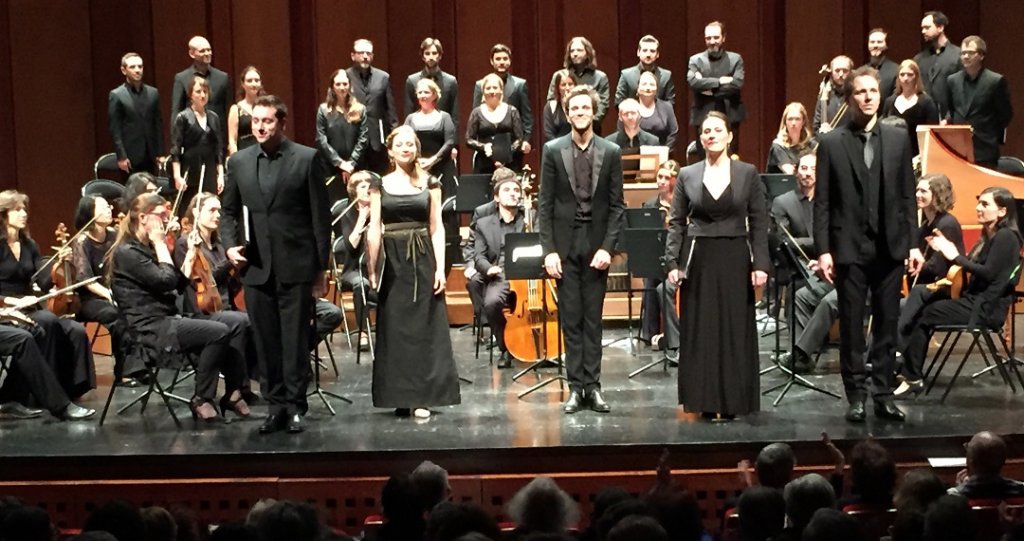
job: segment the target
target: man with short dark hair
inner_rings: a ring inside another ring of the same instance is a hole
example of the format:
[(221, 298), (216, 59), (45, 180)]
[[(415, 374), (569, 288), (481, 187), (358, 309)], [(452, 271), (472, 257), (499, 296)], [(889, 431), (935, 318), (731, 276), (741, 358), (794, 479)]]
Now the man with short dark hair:
[(960, 48), (950, 42), (945, 31), (949, 21), (945, 14), (939, 11), (930, 11), (925, 13), (921, 23), (921, 32), (926, 46), (913, 58), (919, 67), (922, 83), (928, 95), (935, 101), (941, 118), (948, 115), (950, 105), (948, 101), (947, 84), (948, 77), (962, 69), (960, 53)]
[[(566, 46), (563, 67), (574, 75), (577, 85), (585, 85), (591, 87), (599, 97), (598, 105), (594, 111), (593, 126), (594, 133), (601, 135), (600, 125), (608, 110), (610, 86), (607, 74), (603, 71), (597, 68), (597, 52), (587, 37), (577, 36), (570, 39)], [(547, 94), (546, 100), (549, 102), (560, 98), (560, 91), (554, 86), (558, 74), (557, 70), (552, 77)]]
[(306, 393), (309, 377), (309, 349), (315, 298), (323, 297), (324, 275), (330, 251), (330, 213), (327, 194), (315, 149), (292, 142), (285, 135), (287, 108), (277, 96), (267, 95), (258, 98), (252, 113), (253, 132), (258, 144), (237, 152), (229, 161), (223, 194), (221, 236), (231, 263), (240, 268), (247, 309), (252, 324), (259, 364), (264, 377), (262, 395), (269, 405), (269, 416), (258, 432), (264, 434), (284, 430), (295, 434), (304, 430), (303, 416), (307, 410)]
[(674, 104), (676, 93), (671, 71), (657, 65), (657, 61), (659, 57), (659, 40), (649, 33), (640, 39), (637, 50), (638, 64), (622, 70), (619, 77), (615, 94), (615, 105), (620, 105), (625, 99), (636, 99), (641, 74), (646, 71), (653, 72), (658, 82), (658, 93), (657, 98)]
[[(699, 139), (701, 124), (710, 111), (720, 111), (728, 117), (733, 139), (729, 153), (735, 152), (739, 145), (739, 125), (745, 119), (746, 113), (741, 97), (745, 76), (743, 59), (739, 54), (725, 50), (726, 34), (724, 23), (714, 21), (707, 24), (704, 29), (704, 41), (707, 49), (690, 57), (687, 70), (687, 81), (693, 92), (693, 100), (691, 104), (690, 124), (694, 127), (697, 139)], [(703, 147), (698, 144), (698, 153), (703, 157)]]
[(428, 36), (420, 43), (420, 51), (423, 64), (423, 69), (409, 75), (406, 80), (405, 114), (407, 116), (419, 110), (416, 94), (416, 88), (419, 81), (424, 78), (433, 80), (442, 91), (436, 105), (437, 109), (448, 113), (457, 129), (459, 125), (458, 104), (458, 83), (456, 77), (443, 71), (439, 66), (443, 53), (443, 47), (440, 40)]
[(967, 457), (967, 468), (957, 474), (957, 486), (949, 489), (950, 494), (960, 495), (970, 499), (1000, 499), (1024, 496), (1024, 483), (1001, 476), (1008, 452), (1005, 441), (997, 434), (987, 431), (983, 431), (974, 435), (965, 446)]
[[(506, 45), (498, 43), (491, 48), (490, 63), (494, 73), (504, 81), (503, 91), (505, 103), (515, 107), (519, 111), (523, 132), (523, 141), (522, 150), (523, 154), (529, 154), (532, 149), (530, 143), (534, 122), (527, 81), (510, 73), (511, 59), (511, 49)], [(471, 106), (475, 107), (481, 104), (483, 99), (482, 84), (482, 79), (475, 82)]]
[[(175, 75), (171, 97), (172, 106), (170, 119), (172, 124), (178, 113), (189, 106), (189, 95), (194, 77), (198, 76), (206, 79), (210, 87), (207, 109), (214, 112), (221, 119), (226, 119), (229, 106), (232, 102), (232, 92), (228, 74), (212, 66), (212, 48), (208, 40), (204, 36), (192, 36), (188, 43), (189, 54), (193, 64)], [(221, 141), (227, 141), (225, 133), (221, 133)]]
[(872, 67), (878, 70), (881, 83), (880, 89), (883, 101), (893, 94), (899, 69), (899, 65), (887, 56), (887, 31), (881, 27), (870, 30), (868, 37), (868, 45), (869, 59), (865, 65)]
[(164, 147), (162, 115), (159, 109), (159, 93), (155, 87), (143, 83), (144, 63), (139, 53), (128, 52), (121, 59), (121, 72), (126, 78), (125, 83), (110, 91), (108, 98), (108, 121), (117, 159), (118, 168), (127, 174), (142, 171), (153, 173), (163, 161), (165, 151)]
[[(850, 114), (844, 105), (847, 100), (843, 93), (848, 75), (853, 68), (853, 60), (843, 54), (833, 58), (829, 64), (829, 82), (823, 84), (814, 108), (812, 130), (815, 135), (820, 135), (828, 132), (849, 120)], [(825, 117), (822, 118), (821, 101), (825, 101)]]
[(350, 81), (351, 94), (366, 107), (366, 117), (370, 144), (363, 158), (367, 169), (380, 174), (385, 173), (390, 165), (384, 142), (387, 136), (398, 124), (398, 117), (388, 72), (373, 67), (374, 47), (369, 39), (358, 39), (354, 42), (351, 54), (353, 65), (346, 70)]
[(963, 66), (962, 70), (948, 76), (946, 102), (949, 108), (944, 118), (954, 124), (967, 124), (971, 125), (975, 164), (993, 169), (997, 167), (1000, 154), (1000, 146), (1004, 141), (1004, 133), (1013, 115), (1007, 81), (1002, 75), (986, 68), (984, 64), (987, 48), (985, 41), (979, 36), (969, 36), (961, 43), (960, 56)]

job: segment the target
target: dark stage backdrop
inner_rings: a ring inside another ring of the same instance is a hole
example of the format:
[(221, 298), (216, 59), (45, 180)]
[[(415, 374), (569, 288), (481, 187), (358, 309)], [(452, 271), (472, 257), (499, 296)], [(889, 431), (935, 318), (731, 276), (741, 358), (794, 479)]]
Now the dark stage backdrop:
[[(688, 141), (688, 93), (684, 74), (688, 56), (703, 49), (703, 24), (718, 18), (727, 25), (727, 48), (742, 54), (746, 64), (744, 99), (748, 110), (739, 154), (760, 167), (786, 101), (814, 102), (820, 65), (836, 54), (847, 53), (859, 63), (866, 59), (866, 32), (876, 25), (889, 29), (890, 57), (897, 61), (914, 55), (921, 46), (919, 22), (923, 11), (940, 8), (951, 18), (948, 33), (956, 43), (969, 34), (980, 34), (989, 42), (988, 66), (1008, 77), (1016, 111), (1024, 112), (1024, 63), (1014, 62), (1017, 44), (1006, 23), (1024, 18), (1024, 4), (1018, 0), (743, 0), (714, 2), (633, 0), (49, 0), (0, 0), (0, 187), (21, 189), (32, 197), (33, 230), (45, 242), (58, 221), (70, 221), (80, 185), (91, 177), (91, 166), (96, 157), (111, 150), (106, 118), (107, 91), (124, 81), (119, 71), (120, 55), (132, 49), (144, 57), (147, 83), (159, 87), (166, 116), (173, 75), (188, 64), (186, 41), (194, 34), (207, 35), (214, 48), (214, 65), (227, 71), (236, 85), (238, 71), (250, 63), (261, 68), (267, 90), (281, 95), (291, 107), (289, 133), (298, 142), (312, 144), (315, 106), (323, 99), (331, 70), (349, 66), (352, 40), (360, 36), (375, 41), (375, 65), (390, 72), (400, 109), (405, 76), (420, 68), (418, 44), (426, 36), (438, 37), (446, 47), (441, 67), (459, 77), (462, 126), (469, 115), (472, 83), (489, 71), (488, 50), (494, 42), (504, 42), (513, 49), (513, 72), (528, 79), (537, 123), (533, 146), (540, 143), (542, 100), (552, 71), (560, 67), (567, 38), (578, 34), (590, 37), (598, 52), (599, 67), (609, 73), (613, 90), (621, 67), (635, 65), (638, 38), (649, 32), (661, 39), (661, 64), (673, 70), (679, 95), (676, 112)], [(1024, 120), (1012, 123), (1005, 154), (1024, 155)], [(614, 109), (604, 121), (605, 133), (614, 130)], [(462, 167), (469, 167), (464, 146)]]

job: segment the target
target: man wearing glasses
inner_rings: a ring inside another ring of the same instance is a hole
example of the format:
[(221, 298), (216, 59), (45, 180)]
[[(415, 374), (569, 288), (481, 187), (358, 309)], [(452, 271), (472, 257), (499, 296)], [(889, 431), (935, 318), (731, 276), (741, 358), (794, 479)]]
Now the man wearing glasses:
[(947, 101), (950, 109), (944, 114), (947, 121), (954, 124), (969, 124), (973, 130), (972, 139), (976, 164), (993, 169), (997, 166), (1000, 153), (999, 147), (1005, 140), (1005, 131), (1013, 115), (1006, 78), (983, 66), (987, 48), (985, 41), (980, 36), (969, 36), (962, 41), (960, 55), (963, 70), (950, 75), (947, 80)]
[(351, 86), (351, 93), (366, 107), (367, 123), (369, 133), (370, 149), (364, 154), (365, 168), (384, 175), (388, 166), (387, 153), (383, 142), (389, 132), (399, 124), (388, 72), (372, 67), (373, 54), (373, 43), (366, 39), (359, 39), (354, 42), (351, 57), (353, 64), (347, 71)]

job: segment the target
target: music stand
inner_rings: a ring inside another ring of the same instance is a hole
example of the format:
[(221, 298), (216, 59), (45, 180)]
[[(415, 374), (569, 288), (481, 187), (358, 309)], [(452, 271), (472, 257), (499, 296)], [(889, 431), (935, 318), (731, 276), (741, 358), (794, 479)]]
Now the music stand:
[[(794, 351), (796, 339), (794, 331), (795, 327), (795, 312), (792, 308), (795, 304), (795, 290), (793, 286), (798, 276), (808, 279), (810, 278), (810, 271), (802, 264), (789, 240), (783, 238), (777, 249), (778, 263), (778, 272), (788, 272), (790, 277), (790, 284), (787, 301), (789, 305), (787, 312), (787, 323), (789, 330), (790, 351)], [(782, 388), (781, 392), (773, 402), (773, 407), (777, 407), (794, 385), (799, 385), (807, 389), (831, 396), (837, 399), (841, 398), (839, 395), (817, 386), (791, 369), (781, 365), (776, 356), (775, 367), (785, 373), (788, 377), (785, 381), (762, 392), (763, 396)], [(760, 372), (764, 374), (768, 370)]]
[[(504, 271), (507, 280), (523, 280), (548, 279), (543, 266), (544, 256), (539, 233), (506, 233), (504, 249), (505, 263)], [(535, 391), (557, 381), (561, 392), (564, 391), (567, 379), (564, 374), (564, 364), (562, 360), (562, 341), (558, 339), (559, 347), (555, 360), (543, 359), (530, 365), (513, 376), (512, 380), (516, 381), (528, 373), (533, 372), (539, 376), (539, 369), (553, 365), (557, 368), (557, 375), (540, 381), (517, 395), (521, 399)], [(543, 334), (540, 343), (547, 344), (547, 312), (542, 310), (542, 324)], [(547, 287), (541, 287), (543, 305), (547, 304)], [(560, 321), (557, 321), (557, 333), (561, 335)]]
[(795, 175), (783, 174), (760, 174), (760, 178), (766, 189), (766, 196), (769, 202), (773, 201), (777, 197), (786, 193), (796, 190), (798, 186)]
[[(770, 215), (771, 203), (778, 197), (787, 193), (797, 190), (798, 186), (795, 175), (783, 174), (762, 174), (758, 175), (765, 188), (766, 200)], [(776, 338), (776, 350), (780, 339), (778, 334), (780, 330), (778, 317), (773, 318), (776, 323), (774, 331), (766, 332), (768, 324), (772, 318), (772, 308), (773, 304), (777, 314), (781, 300), (777, 279), (773, 279), (772, 285), (766, 285), (765, 292), (771, 290), (771, 295), (766, 297), (768, 303), (764, 325), (759, 333), (759, 337), (766, 337), (775, 334)], [(775, 368), (768, 368), (769, 371)]]
[[(629, 341), (632, 349), (633, 340), (632, 329), (632, 300), (633, 294), (632, 281), (633, 277), (665, 281), (664, 255), (667, 230), (660, 228), (636, 228), (630, 227), (623, 230), (623, 238), (627, 254), (627, 269), (630, 276), (630, 285), (627, 291), (628, 305), (628, 314), (627, 325)], [(649, 369), (668, 362), (667, 355), (660, 359), (650, 363), (630, 373), (628, 377), (631, 378)], [(659, 227), (663, 222), (659, 209), (650, 209), (656, 211)], [(669, 299), (664, 295), (662, 300), (663, 304)], [(650, 288), (644, 287), (639, 291), (646, 291)]]
[(664, 216), (662, 212), (659, 208), (648, 208), (626, 208), (625, 211), (627, 228), (640, 229), (664, 229)]

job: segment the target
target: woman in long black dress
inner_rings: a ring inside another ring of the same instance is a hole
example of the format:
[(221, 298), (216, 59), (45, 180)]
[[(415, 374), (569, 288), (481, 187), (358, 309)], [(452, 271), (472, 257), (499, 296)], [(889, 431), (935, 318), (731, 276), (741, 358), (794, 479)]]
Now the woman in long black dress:
[(553, 81), (559, 91), (559, 99), (549, 101), (544, 107), (543, 123), (545, 138), (545, 142), (566, 135), (570, 132), (571, 126), (565, 113), (565, 101), (568, 95), (577, 84), (577, 80), (575, 74), (565, 69), (555, 71)]
[(899, 117), (905, 121), (913, 155), (919, 154), (919, 149), (916, 130), (918, 125), (927, 124), (937, 124), (939, 120), (939, 114), (935, 101), (925, 92), (920, 73), (920, 69), (916, 62), (908, 59), (900, 63), (894, 94), (886, 98), (882, 108), (882, 117)]
[[(221, 120), (215, 112), (207, 110), (206, 106), (209, 99), (209, 85), (206, 79), (195, 75), (189, 93), (190, 107), (181, 111), (174, 120), (172, 131), (171, 157), (175, 188), (185, 192), (181, 198), (183, 203), (188, 201), (199, 191), (220, 191), (224, 185), (221, 134)], [(184, 204), (178, 206), (178, 216), (182, 216), (186, 209)]]
[(83, 325), (71, 319), (61, 318), (38, 304), (32, 287), (34, 283), (44, 292), (50, 291), (53, 286), (51, 275), (51, 265), (58, 265), (64, 260), (60, 257), (44, 260), (35, 241), (30, 236), (28, 226), (28, 196), (12, 189), (0, 192), (0, 225), (5, 233), (6, 241), (0, 248), (0, 300), (6, 305), (22, 308), (38, 325), (42, 333), (37, 336), (43, 354), (68, 396), (73, 400), (78, 398), (95, 387), (95, 371), (91, 349), (87, 334)]
[[(401, 126), (392, 131), (386, 142), (394, 170), (371, 188), (370, 222), (367, 237), (368, 272), (373, 286), (380, 280), (375, 359), (373, 366), (373, 402), (376, 407), (396, 408), (396, 415), (407, 415), (411, 412), (418, 418), (429, 418), (432, 407), (458, 404), (461, 400), (458, 376), (451, 345), (444, 292), (446, 280), (444, 272), (444, 232), (441, 222), (441, 186), (418, 165), (419, 143), (411, 126)], [(385, 257), (382, 266), (377, 264), (382, 247)]]
[(228, 151), (229, 156), (240, 150), (247, 148), (257, 143), (251, 127), (252, 110), (258, 97), (266, 93), (262, 84), (261, 72), (254, 66), (249, 65), (243, 70), (240, 77), (242, 81), (239, 93), (240, 100), (232, 105), (228, 113), (227, 123)]
[(416, 92), (419, 110), (407, 116), (404, 123), (413, 128), (420, 143), (423, 156), (419, 160), (419, 165), (432, 176), (440, 180), (442, 187), (442, 201), (455, 194), (457, 189), (456, 177), (458, 173), (455, 162), (451, 157), (452, 151), (457, 146), (456, 127), (451, 117), (447, 112), (437, 109), (436, 105), (441, 95), (441, 89), (432, 79), (420, 79), (416, 86)]
[(338, 68), (332, 75), (325, 101), (318, 107), (316, 119), (316, 143), (320, 157), (325, 164), (324, 171), (330, 171), (329, 177), (333, 175), (335, 179), (328, 184), (328, 190), (332, 200), (338, 200), (345, 196), (345, 186), (350, 175), (359, 167), (368, 144), (368, 129), (366, 109), (351, 93), (347, 71)]
[(468, 120), (466, 136), (466, 145), (475, 151), (473, 170), (475, 174), (493, 174), (496, 168), (502, 166), (515, 170), (522, 169), (522, 155), (523, 129), (518, 109), (504, 102), (503, 86), (505, 82), (493, 72), (482, 79), (483, 103), (473, 109)]
[(754, 165), (729, 159), (728, 150), (732, 137), (726, 115), (713, 111), (702, 121), (700, 139), (706, 153), (706, 159), (682, 169), (673, 198), (666, 253), (670, 282), (679, 284), (680, 304), (679, 400), (687, 412), (701, 412), (707, 419), (727, 419), (759, 410), (759, 362), (754, 303), (754, 288), (765, 284), (769, 267), (767, 239), (768, 223), (764, 190)]
[(806, 108), (800, 102), (791, 102), (784, 109), (776, 138), (772, 141), (766, 165), (766, 173), (795, 175), (800, 156), (815, 144)]
[(645, 72), (640, 75), (637, 93), (637, 99), (640, 105), (640, 128), (658, 137), (659, 144), (669, 147), (670, 151), (674, 148), (678, 133), (678, 126), (676, 117), (671, 103), (665, 100), (658, 99), (658, 81), (653, 72)]

